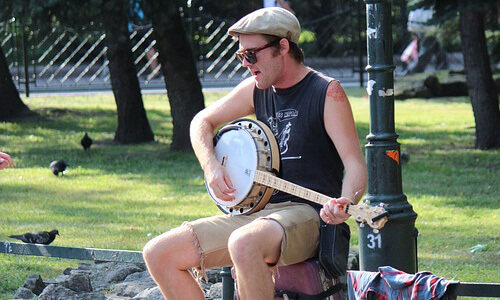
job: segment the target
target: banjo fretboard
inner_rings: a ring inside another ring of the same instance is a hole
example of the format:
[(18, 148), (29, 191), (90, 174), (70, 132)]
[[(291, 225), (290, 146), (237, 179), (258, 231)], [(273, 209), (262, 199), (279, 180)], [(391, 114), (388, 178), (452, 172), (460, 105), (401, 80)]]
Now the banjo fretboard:
[[(332, 199), (332, 198), (317, 192), (277, 177), (270, 173), (258, 170), (255, 170), (255, 174), (253, 180), (255, 182), (287, 193), (315, 203), (323, 205), (327, 202)], [(366, 204), (357, 205), (351, 204), (344, 208), (345, 212), (355, 217), (356, 220), (360, 222), (367, 222), (370, 227), (377, 229), (383, 227), (386, 221), (387, 212), (381, 207), (373, 207)]]
[(267, 172), (256, 170), (254, 178), (254, 182), (276, 189), (312, 202), (323, 205), (331, 199), (331, 198), (322, 194), (306, 188), (300, 186), (277, 177)]

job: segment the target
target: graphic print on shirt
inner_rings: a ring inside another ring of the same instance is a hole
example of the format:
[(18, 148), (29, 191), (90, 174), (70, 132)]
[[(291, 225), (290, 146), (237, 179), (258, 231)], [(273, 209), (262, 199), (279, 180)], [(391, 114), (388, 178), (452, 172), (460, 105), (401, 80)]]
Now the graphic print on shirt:
[(288, 141), (290, 137), (290, 129), (292, 125), (289, 121), (281, 132), (278, 137), (280, 150), (282, 155), (286, 153), (288, 150)]
[[(288, 143), (291, 137), (291, 131), (293, 124), (289, 121), (298, 117), (298, 111), (294, 109), (285, 109), (277, 112), (275, 117), (269, 117), (268, 122), (270, 125), (271, 129), (276, 137), (279, 146), (282, 159), (300, 159), (300, 156), (290, 157), (286, 157), (284, 156), (288, 151), (289, 148)], [(279, 126), (284, 123), (286, 124), (283, 126)], [(279, 128), (282, 128), (280, 133)]]

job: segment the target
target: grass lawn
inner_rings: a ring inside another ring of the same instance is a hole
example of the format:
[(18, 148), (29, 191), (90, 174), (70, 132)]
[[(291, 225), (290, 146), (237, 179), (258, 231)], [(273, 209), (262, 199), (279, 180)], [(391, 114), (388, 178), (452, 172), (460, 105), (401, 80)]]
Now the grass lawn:
[[(140, 145), (115, 145), (111, 143), (116, 125), (116, 108), (112, 94), (91, 95), (36, 95), (24, 100), (29, 107), (39, 113), (40, 117), (16, 122), (0, 123), (0, 151), (8, 152), (14, 159), (15, 168), (0, 171), (0, 241), (10, 240), (7, 235), (30, 231), (58, 229), (61, 234), (52, 245), (117, 249), (140, 250), (149, 239), (185, 221), (220, 213), (205, 191), (203, 175), (193, 154), (169, 152), (168, 147), (171, 140), (171, 118), (166, 95), (143, 95), (146, 108), (157, 142)], [(437, 275), (462, 281), (485, 282), (500, 282), (500, 151), (479, 151), (474, 149), (474, 122), (471, 105), (466, 98), (424, 100), (418, 99), (396, 102), (396, 127), (402, 150), (411, 153), (410, 163), (403, 165), (403, 191), (418, 214), (416, 225), (420, 232), (418, 243), (419, 270), (429, 270)], [(60, 275), (63, 269), (76, 266), (79, 261), (0, 254), (0, 299), (9, 299), (29, 274), (37, 273), (46, 279)], [(369, 104), (363, 89), (349, 87), (348, 91), (355, 116), (361, 145), (365, 145), (369, 127)], [(70, 165), (65, 175), (57, 177), (50, 173), (49, 164), (56, 159), (65, 159)], [(78, 143), (86, 130), (96, 143), (87, 154)], [(205, 92), (207, 104), (226, 92)], [(353, 246), (358, 243), (356, 225), (350, 220)], [(486, 245), (482, 251), (470, 252), (471, 246)]]

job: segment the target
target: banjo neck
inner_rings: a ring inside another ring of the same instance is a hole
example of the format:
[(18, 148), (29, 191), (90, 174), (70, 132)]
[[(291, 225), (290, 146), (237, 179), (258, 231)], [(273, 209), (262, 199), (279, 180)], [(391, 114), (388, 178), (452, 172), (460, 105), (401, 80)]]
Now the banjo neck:
[[(301, 198), (322, 205), (332, 199), (332, 198), (307, 188), (298, 185), (277, 177), (271, 173), (259, 170), (255, 170), (254, 181), (255, 182), (260, 184)], [(371, 228), (378, 229), (382, 228), (387, 220), (388, 213), (381, 206), (375, 207), (365, 204), (357, 205), (351, 204), (346, 204), (344, 210), (344, 212), (355, 217), (356, 221), (361, 222), (366, 222)]]
[(282, 179), (275, 176), (270, 173), (263, 171), (255, 170), (254, 182), (273, 188), (278, 190), (301, 198), (318, 204), (323, 205), (332, 199), (332, 198), (317, 192)]
[[(267, 170), (279, 170), (280, 162), (280, 151), (273, 133), (265, 124), (259, 121), (250, 119), (239, 119), (228, 124), (219, 130), (214, 141), (214, 149), (218, 160), (226, 169), (236, 190), (234, 201), (228, 201), (218, 198), (206, 181), (207, 191), (220, 209), (226, 214), (239, 215), (246, 215), (263, 209), (271, 198), (274, 190), (282, 191), (317, 204), (322, 205), (333, 199), (320, 193), (279, 178)], [(361, 226), (366, 224), (375, 229), (381, 228), (388, 219), (388, 214), (381, 204), (377, 206), (371, 206), (366, 200), (364, 204), (358, 205), (351, 204), (343, 205), (343, 209), (347, 214), (352, 215)]]

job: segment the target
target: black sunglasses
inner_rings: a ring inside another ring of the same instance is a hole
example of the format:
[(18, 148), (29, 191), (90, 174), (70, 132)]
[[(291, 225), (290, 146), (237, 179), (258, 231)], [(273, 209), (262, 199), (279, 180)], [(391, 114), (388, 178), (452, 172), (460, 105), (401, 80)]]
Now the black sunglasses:
[(279, 43), (280, 39), (277, 39), (263, 46), (251, 49), (249, 49), (241, 51), (237, 51), (235, 55), (241, 63), (243, 63), (243, 59), (247, 59), (245, 60), (250, 64), (254, 64), (257, 62), (257, 58), (256, 54), (260, 51), (275, 45)]

